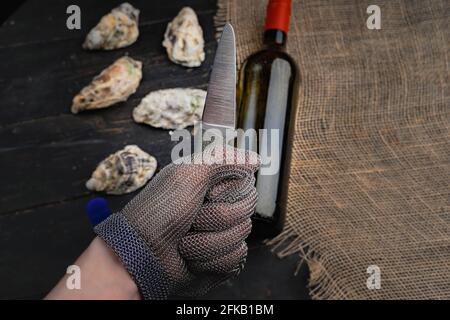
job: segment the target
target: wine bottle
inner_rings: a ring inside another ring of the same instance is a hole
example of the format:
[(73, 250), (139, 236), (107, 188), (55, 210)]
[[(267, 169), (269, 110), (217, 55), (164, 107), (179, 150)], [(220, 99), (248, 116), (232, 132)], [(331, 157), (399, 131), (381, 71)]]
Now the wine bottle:
[[(265, 25), (264, 39), (265, 49), (253, 54), (244, 62), (240, 71), (237, 92), (237, 127), (244, 130), (245, 136), (238, 136), (237, 146), (258, 152), (262, 158), (262, 166), (256, 176), (256, 186), (259, 198), (253, 218), (253, 227), (251, 236), (255, 238), (265, 238), (272, 237), (281, 232), (285, 221), (289, 171), (290, 166), (291, 140), (295, 117), (297, 88), (299, 75), (295, 62), (285, 51), (291, 8), (291, 0), (269, 0)], [(263, 169), (266, 164), (271, 162), (272, 168)], [(253, 129), (254, 135), (248, 133), (249, 129)]]

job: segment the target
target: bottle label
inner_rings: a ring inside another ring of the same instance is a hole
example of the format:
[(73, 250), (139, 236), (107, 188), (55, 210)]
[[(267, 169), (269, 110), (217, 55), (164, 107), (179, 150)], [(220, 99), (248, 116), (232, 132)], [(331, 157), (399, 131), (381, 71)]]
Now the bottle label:
[[(264, 135), (260, 136), (259, 149), (262, 163), (261, 168), (258, 172), (256, 186), (258, 193), (258, 200), (256, 208), (256, 212), (263, 217), (272, 217), (275, 211), (280, 177), (280, 165), (283, 148), (283, 140), (289, 91), (289, 80), (291, 77), (291, 67), (287, 61), (280, 59), (275, 59), (271, 68), (271, 76), (269, 84), (269, 89), (267, 101), (264, 128), (267, 129)], [(269, 168), (264, 167), (269, 165)]]

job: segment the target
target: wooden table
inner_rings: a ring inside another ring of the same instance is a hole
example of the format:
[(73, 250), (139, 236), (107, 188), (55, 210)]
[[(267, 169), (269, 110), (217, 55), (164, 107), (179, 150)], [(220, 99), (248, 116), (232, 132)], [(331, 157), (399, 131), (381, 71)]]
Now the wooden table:
[[(29, 0), (0, 27), (0, 155), (1, 178), (0, 195), (0, 298), (41, 298), (55, 283), (94, 237), (90, 224), (85, 213), (85, 204), (96, 195), (85, 189), (85, 183), (100, 160), (128, 144), (136, 144), (156, 157), (161, 168), (170, 162), (170, 137), (167, 131), (136, 124), (131, 117), (132, 110), (147, 93), (158, 88), (189, 87), (205, 88), (215, 49), (213, 18), (217, 7), (214, 0), (173, 1), (169, 0), (138, 0), (130, 2), (141, 10), (139, 40), (131, 47), (108, 52), (89, 52), (82, 50), (81, 45), (87, 32), (96, 24), (102, 15), (108, 12), (122, 1), (62, 0)], [(240, 299), (245, 298), (307, 298), (306, 273), (303, 268), (298, 277), (293, 276), (298, 257), (279, 260), (265, 247), (257, 243), (250, 243), (250, 250), (246, 269), (238, 279), (231, 281), (211, 292), (206, 298)], [(138, 90), (128, 101), (103, 110), (71, 115), (70, 108), (72, 97), (97, 74), (116, 59), (126, 54), (143, 62), (143, 80)], [(186, 69), (170, 62), (161, 44), (166, 25), (184, 5), (189, 5), (197, 12), (206, 39), (206, 60), (200, 68)], [(82, 30), (68, 30), (66, 26), (66, 7), (75, 3), (81, 7)], [(118, 210), (136, 194), (121, 196), (106, 196), (113, 210)]]

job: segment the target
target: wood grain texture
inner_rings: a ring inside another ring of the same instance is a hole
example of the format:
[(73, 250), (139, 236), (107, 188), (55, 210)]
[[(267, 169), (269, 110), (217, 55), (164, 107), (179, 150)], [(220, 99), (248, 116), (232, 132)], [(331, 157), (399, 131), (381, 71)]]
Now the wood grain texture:
[[(209, 71), (216, 45), (214, 38), (213, 17), (216, 11), (215, 0), (170, 1), (166, 0), (138, 0), (130, 2), (141, 10), (139, 40), (133, 45), (124, 49), (107, 52), (89, 52), (82, 50), (81, 46), (86, 34), (101, 17), (123, 1), (76, 0), (82, 11), (82, 31), (69, 31), (66, 27), (66, 9), (72, 0), (29, 0), (0, 28), (0, 59), (5, 62), (0, 65), (0, 164), (3, 174), (0, 189), (0, 299), (40, 298), (48, 291), (94, 236), (84, 210), (87, 201), (96, 195), (87, 190), (84, 184), (100, 160), (128, 144), (136, 144), (157, 158), (159, 169), (169, 163), (171, 142), (169, 132), (134, 123), (131, 116), (132, 110), (149, 91), (182, 86), (206, 89)], [(304, 278), (295, 279), (293, 287), (276, 287), (275, 283), (280, 279), (286, 283), (291, 282), (296, 259), (286, 260), (278, 264), (272, 254), (258, 244), (253, 244), (249, 261), (249, 272), (211, 293), (210, 298), (305, 297)], [(136, 93), (126, 102), (101, 110), (72, 115), (70, 109), (72, 97), (97, 74), (116, 59), (125, 54), (143, 62), (143, 79)], [(200, 68), (188, 69), (169, 62), (161, 43), (167, 23), (187, 4), (197, 12), (205, 34), (206, 46), (206, 60)], [(123, 196), (106, 196), (113, 211), (120, 210), (136, 193)], [(250, 271), (261, 266), (267, 268), (265, 280), (259, 279), (257, 273)]]

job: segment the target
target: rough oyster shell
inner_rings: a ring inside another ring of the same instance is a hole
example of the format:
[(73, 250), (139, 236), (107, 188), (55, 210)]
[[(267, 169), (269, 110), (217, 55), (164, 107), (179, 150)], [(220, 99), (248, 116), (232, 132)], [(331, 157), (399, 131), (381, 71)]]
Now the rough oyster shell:
[(76, 113), (85, 110), (105, 108), (122, 101), (126, 101), (137, 89), (142, 77), (142, 63), (126, 56), (120, 58), (94, 78), (90, 84), (81, 90), (79, 94), (74, 97), (71, 109), (72, 113)]
[(100, 21), (88, 34), (83, 45), (83, 49), (96, 50), (102, 49), (105, 50), (111, 50), (125, 47), (134, 43), (137, 39), (139, 35), (138, 22), (140, 11), (128, 3), (123, 3), (108, 14), (102, 17)]
[(166, 49), (170, 60), (178, 64), (188, 67), (199, 67), (205, 58), (204, 47), (204, 41), (202, 28), (199, 24), (197, 16), (193, 9), (185, 6), (174, 19), (173, 21), (168, 24), (164, 37), (163, 45)]
[(145, 152), (135, 145), (128, 145), (123, 149), (109, 156), (105, 160), (101, 161), (93, 173), (91, 178), (87, 181), (86, 186), (89, 190), (98, 191), (103, 191), (109, 194), (123, 194), (132, 192), (145, 185), (155, 172), (157, 165), (156, 159)]
[(193, 125), (201, 119), (206, 97), (206, 91), (198, 89), (182, 88), (160, 90), (149, 93), (133, 111), (133, 117), (136, 122), (140, 123), (144, 123), (155, 127), (167, 129), (181, 129)]

